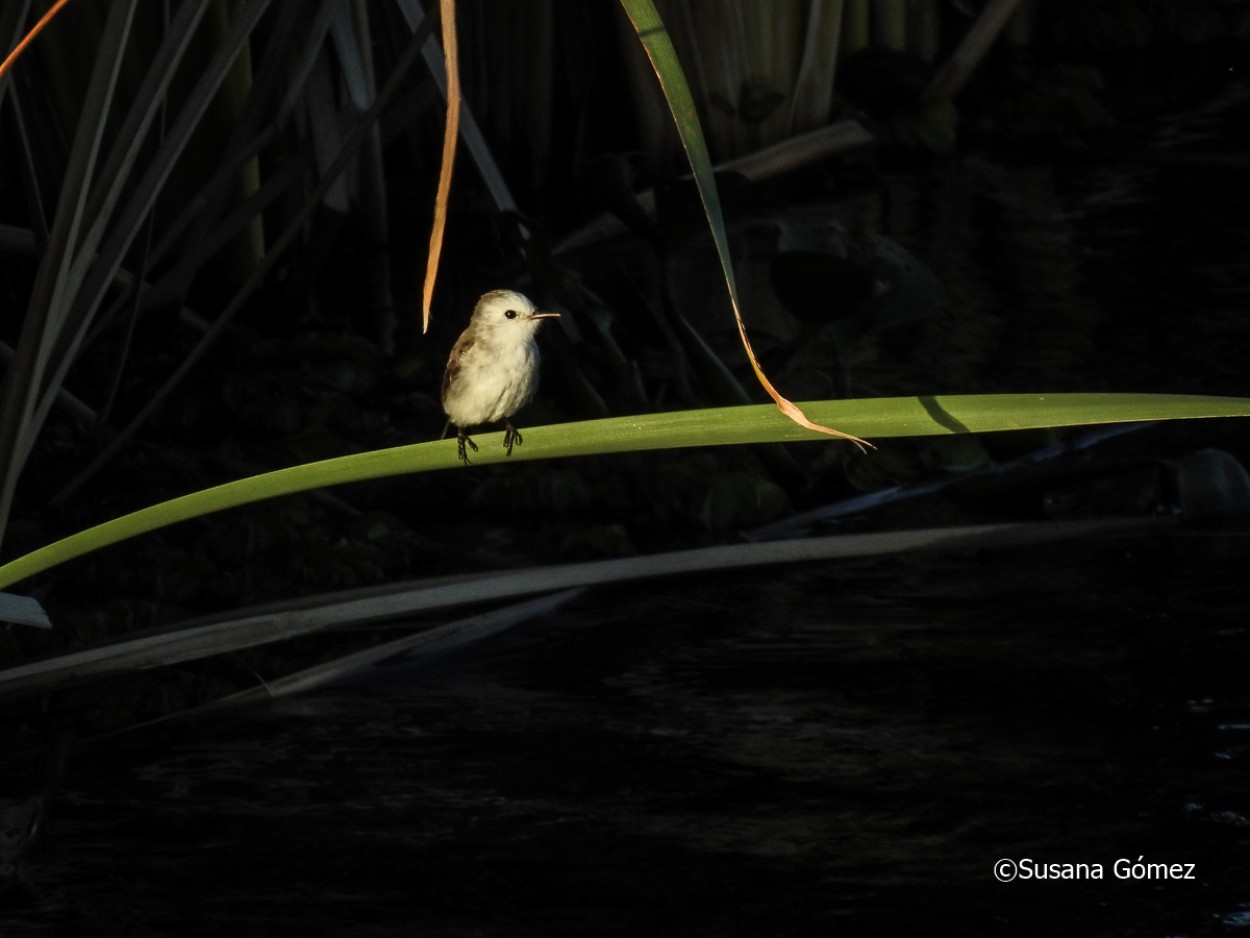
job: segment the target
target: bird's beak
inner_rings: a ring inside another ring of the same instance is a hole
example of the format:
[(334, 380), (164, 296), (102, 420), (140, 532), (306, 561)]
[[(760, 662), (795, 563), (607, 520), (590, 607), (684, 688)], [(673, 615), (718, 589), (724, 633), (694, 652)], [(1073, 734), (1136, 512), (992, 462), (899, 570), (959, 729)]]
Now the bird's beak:
[(530, 319), (549, 318), (559, 318), (561, 314), (556, 312), (544, 312), (536, 311), (530, 315)]

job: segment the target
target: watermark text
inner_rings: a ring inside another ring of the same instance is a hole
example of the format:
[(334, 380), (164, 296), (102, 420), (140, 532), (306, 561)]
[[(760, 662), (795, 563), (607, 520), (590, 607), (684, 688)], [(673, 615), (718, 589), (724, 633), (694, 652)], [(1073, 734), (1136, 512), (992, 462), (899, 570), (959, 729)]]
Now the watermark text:
[(1162, 862), (1148, 861), (1143, 855), (1136, 858), (1119, 858), (1110, 863), (1096, 862), (1049, 862), (1027, 857), (1018, 859), (1002, 858), (993, 865), (994, 876), (1001, 882), (1032, 880), (1174, 880), (1197, 880), (1196, 864), (1183, 862)]

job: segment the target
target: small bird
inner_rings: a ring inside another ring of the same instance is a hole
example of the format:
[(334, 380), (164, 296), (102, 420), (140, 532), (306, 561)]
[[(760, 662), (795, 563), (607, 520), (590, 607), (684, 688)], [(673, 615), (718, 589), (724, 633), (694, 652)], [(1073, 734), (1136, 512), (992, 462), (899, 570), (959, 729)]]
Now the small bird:
[(538, 386), (540, 354), (535, 335), (543, 319), (559, 317), (558, 313), (540, 312), (526, 296), (514, 291), (498, 290), (485, 293), (476, 304), (469, 324), (451, 350), (442, 383), (441, 399), (449, 423), (457, 428), (458, 456), (468, 466), (467, 446), (476, 452), (478, 447), (467, 434), (466, 429), (501, 420), (506, 420), (504, 444), (509, 457), (514, 445), (522, 444), (522, 438), (509, 419), (533, 398)]

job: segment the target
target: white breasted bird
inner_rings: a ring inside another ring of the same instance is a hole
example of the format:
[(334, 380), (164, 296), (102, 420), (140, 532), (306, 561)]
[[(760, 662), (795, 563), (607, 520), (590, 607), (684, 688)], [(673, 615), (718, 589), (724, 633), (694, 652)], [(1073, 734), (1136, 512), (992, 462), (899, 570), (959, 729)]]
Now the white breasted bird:
[(441, 400), (450, 425), (456, 425), (459, 458), (468, 466), (466, 445), (476, 452), (478, 447), (467, 434), (467, 429), (502, 420), (506, 421), (504, 445), (509, 457), (514, 445), (523, 444), (521, 436), (509, 419), (533, 398), (538, 386), (540, 355), (535, 335), (543, 319), (558, 317), (558, 313), (540, 312), (528, 298), (514, 291), (498, 290), (485, 293), (475, 306), (470, 323), (453, 347), (443, 376)]

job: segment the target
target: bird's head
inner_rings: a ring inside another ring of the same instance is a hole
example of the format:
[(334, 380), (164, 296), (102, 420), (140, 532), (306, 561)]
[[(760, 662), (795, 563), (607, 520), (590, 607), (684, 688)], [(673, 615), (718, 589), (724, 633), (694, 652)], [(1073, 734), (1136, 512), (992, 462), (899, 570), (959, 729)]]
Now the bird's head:
[(505, 290), (487, 292), (479, 300), (474, 309), (471, 320), (471, 328), (482, 338), (493, 342), (526, 341), (531, 337), (545, 318), (558, 318), (559, 313), (539, 311), (529, 298), (518, 292)]

